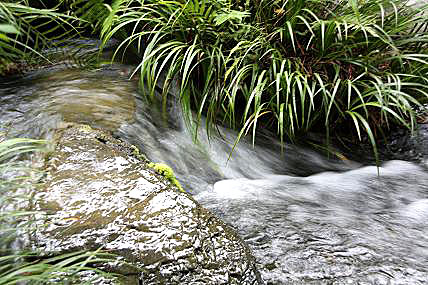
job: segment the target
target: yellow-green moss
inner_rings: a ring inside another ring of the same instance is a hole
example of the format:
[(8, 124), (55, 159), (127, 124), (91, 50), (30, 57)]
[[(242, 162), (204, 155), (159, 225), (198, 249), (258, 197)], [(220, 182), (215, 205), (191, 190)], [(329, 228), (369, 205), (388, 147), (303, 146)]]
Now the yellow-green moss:
[(150, 162), (149, 161), (143, 153), (141, 153), (139, 149), (134, 145), (130, 145), (131, 149), (132, 149), (132, 153), (134, 156), (142, 161), (146, 162)]
[(141, 155), (140, 154), (140, 150), (134, 145), (131, 145), (132, 151), (133, 149), (133, 154), (137, 156)]
[(92, 132), (94, 130), (88, 125), (80, 125), (79, 128), (80, 130), (86, 133)]
[(185, 192), (178, 180), (177, 180), (173, 171), (172, 168), (165, 164), (161, 163), (149, 163), (148, 166), (152, 168), (158, 173), (162, 175), (166, 178), (173, 184), (182, 192)]

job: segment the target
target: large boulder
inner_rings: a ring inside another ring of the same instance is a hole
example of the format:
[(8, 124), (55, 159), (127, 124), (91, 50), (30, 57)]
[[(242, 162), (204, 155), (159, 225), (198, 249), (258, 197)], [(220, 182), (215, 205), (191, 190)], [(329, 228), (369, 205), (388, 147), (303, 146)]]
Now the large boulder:
[(58, 133), (53, 150), (46, 159), (48, 174), (42, 190), (37, 193), (38, 209), (47, 214), (46, 226), (37, 230), (33, 243), (37, 248), (50, 253), (61, 253), (79, 250), (94, 250), (101, 248), (119, 255), (121, 259), (133, 266), (126, 266), (121, 263), (109, 263), (109, 269), (127, 276), (125, 284), (261, 284), (254, 260), (248, 248), (232, 229), (199, 205), (189, 194), (179, 191), (178, 187), (149, 167), (149, 163), (136, 153), (133, 147), (112, 137), (108, 133), (81, 125), (71, 125)]

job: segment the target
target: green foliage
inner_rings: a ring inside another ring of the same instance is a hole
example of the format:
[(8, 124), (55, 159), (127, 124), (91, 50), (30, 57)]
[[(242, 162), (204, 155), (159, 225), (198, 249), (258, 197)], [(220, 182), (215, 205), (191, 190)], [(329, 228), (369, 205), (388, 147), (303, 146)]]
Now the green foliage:
[[(324, 131), (329, 138), (332, 134), (348, 134), (352, 131), (362, 141), (364, 132), (376, 150), (377, 129), (387, 128), (392, 124), (400, 124), (412, 129), (415, 124), (414, 107), (427, 100), (427, 25), (426, 6), (416, 8), (408, 6), (401, 0), (283, 0), (191, 0), (159, 1), (115, 0), (109, 8), (110, 14), (104, 21), (101, 35), (105, 41), (117, 35), (127, 35), (118, 50), (125, 51), (130, 46), (134, 46), (142, 57), (138, 69), (141, 73), (141, 83), (152, 98), (158, 85), (162, 87), (163, 103), (174, 79), (179, 79), (180, 99), (189, 122), (199, 124), (202, 113), (208, 117), (207, 125), (220, 122), (241, 129), (238, 139), (251, 131), (254, 140), (257, 128), (266, 127), (276, 130), (282, 141), (313, 131)], [(192, 109), (196, 110), (196, 117), (192, 117)]]
[(148, 167), (153, 168), (156, 172), (160, 174), (166, 178), (182, 192), (186, 193), (185, 192), (185, 191), (179, 182), (176, 178), (172, 168), (165, 164), (161, 163), (150, 163), (149, 162)]
[(14, 62), (25, 58), (30, 55), (36, 55), (43, 59), (47, 60), (40, 52), (43, 48), (52, 47), (54, 40), (59, 41), (69, 38), (79, 33), (76, 27), (79, 21), (78, 18), (62, 13), (56, 12), (57, 4), (52, 9), (40, 8), (33, 8), (27, 0), (13, 1), (0, 2), (0, 54), (1, 58)]
[[(45, 140), (37, 140), (21, 138), (14, 138), (16, 139), (11, 139), (1, 142), (0, 143), (0, 163), (2, 163), (6, 160), (10, 158), (19, 154), (36, 151), (42, 151), (45, 144)], [(4, 165), (7, 167), (8, 165)]]
[(101, 25), (105, 19), (109, 14), (108, 6), (104, 4), (103, 0), (64, 0), (59, 2), (66, 6), (66, 10), (80, 20), (80, 24), (89, 25), (89, 27), (95, 34), (100, 28), (101, 30)]
[[(53, 257), (41, 259), (41, 257), (34, 253), (25, 253), (10, 255), (0, 257), (0, 284), (4, 285), (9, 284), (95, 284), (106, 278), (112, 279), (115, 277), (89, 265), (93, 264), (112, 261), (112, 255), (104, 253), (98, 251), (94, 252), (86, 252), (80, 251)], [(82, 276), (78, 273), (93, 273), (86, 281), (82, 281)], [(30, 259), (37, 260), (30, 263)]]
[(401, 0), (235, 0), (177, 0), (169, 1), (147, 0), (57, 0), (49, 3), (48, 7), (32, 7), (30, 0), (0, 2), (0, 52), (3, 69), (11, 68), (11, 63), (32, 53), (44, 57), (39, 51), (55, 40), (63, 40), (79, 34), (81, 27), (100, 33), (104, 43), (114, 37), (122, 40), (114, 56), (131, 49), (140, 56), (141, 60), (136, 71), (141, 73), (141, 86), (154, 101), (157, 88), (162, 87), (161, 100), (165, 111), (170, 87), (178, 82), (180, 100), (188, 123), (196, 133), (203, 114), (207, 117), (207, 131), (211, 131), (213, 123), (221, 123), (240, 130), (237, 141), (250, 132), (254, 141), (258, 128), (275, 129), (281, 141), (292, 140), (311, 131), (324, 131), (328, 140), (333, 135), (353, 135), (360, 140), (366, 139), (371, 142), (376, 154), (376, 140), (383, 129), (398, 124), (413, 129), (415, 125), (414, 107), (427, 100), (427, 6), (411, 7)]
[(75, 40), (83, 38), (81, 32), (94, 31), (98, 30), (97, 21), (103, 22), (103, 14), (107, 15), (108, 11), (101, 0), (82, 1), (78, 0), (31, 1), (25, 0), (0, 2), (0, 74), (15, 73), (30, 67), (36, 67), (54, 62), (66, 61), (83, 66), (88, 66), (94, 63), (95, 53), (85, 53), (80, 51), (89, 45)]
[[(12, 249), (11, 245), (17, 237), (21, 237), (31, 229), (36, 212), (26, 210), (22, 208), (29, 200), (28, 192), (22, 189), (30, 189), (34, 186), (29, 174), (36, 171), (25, 166), (20, 162), (15, 160), (15, 156), (30, 152), (45, 150), (45, 142), (41, 140), (21, 139), (12, 139), (0, 142), (0, 269), (0, 284), (92, 284), (101, 278), (114, 279), (114, 276), (93, 267), (93, 264), (109, 262), (113, 260), (113, 256), (99, 251), (91, 252), (81, 251), (50, 257), (40, 253), (27, 251), (23, 249)], [(84, 282), (81, 280), (83, 271), (92, 276)]]

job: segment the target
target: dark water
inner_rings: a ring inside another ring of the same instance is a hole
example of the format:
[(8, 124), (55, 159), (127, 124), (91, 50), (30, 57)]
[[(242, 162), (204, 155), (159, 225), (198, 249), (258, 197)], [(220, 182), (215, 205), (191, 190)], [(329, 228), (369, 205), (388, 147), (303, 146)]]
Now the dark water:
[(375, 167), (360, 166), (357, 162), (332, 160), (313, 151), (293, 146), (286, 146), (284, 156), (280, 155), (278, 142), (268, 137), (259, 138), (255, 147), (245, 141), (239, 144), (230, 161), (227, 160), (236, 133), (219, 127), (222, 135), (207, 139), (204, 130), (200, 132), (198, 144), (192, 143), (191, 135), (183, 126), (179, 110), (173, 108), (167, 123), (157, 108), (147, 105), (138, 93), (136, 82), (126, 80), (131, 69), (128, 65), (101, 66), (98, 70), (54, 69), (32, 73), (23, 78), (0, 83), (0, 131), (4, 136), (51, 137), (52, 131), (68, 122), (78, 122), (110, 130), (116, 135), (140, 147), (151, 160), (166, 163), (173, 167), (184, 188), (193, 193), (197, 200), (235, 228), (251, 247), (258, 261), (263, 277), (267, 284), (428, 284), (428, 172), (420, 165), (403, 161), (391, 161), (382, 165), (379, 177)]

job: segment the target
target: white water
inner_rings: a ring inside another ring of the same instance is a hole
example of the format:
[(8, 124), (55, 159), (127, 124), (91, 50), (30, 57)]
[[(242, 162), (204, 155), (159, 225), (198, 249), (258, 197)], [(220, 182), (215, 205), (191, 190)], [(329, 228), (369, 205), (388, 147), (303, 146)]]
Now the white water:
[[(26, 78), (0, 86), (1, 120), (3, 130), (11, 123), (10, 135), (47, 136), (64, 121), (74, 121), (114, 130), (119, 126), (116, 135), (138, 146), (153, 161), (166, 163), (173, 167), (184, 188), (192, 192), (197, 200), (235, 228), (249, 245), (257, 259), (263, 277), (267, 284), (428, 284), (428, 172), (419, 165), (403, 161), (391, 161), (383, 165), (378, 176), (376, 167), (370, 166), (364, 167), (355, 162), (329, 159), (313, 151), (288, 145), (281, 157), (279, 143), (267, 137), (258, 139), (255, 148), (245, 140), (239, 144), (230, 161), (226, 161), (235, 135), (231, 130), (220, 128), (223, 138), (215, 137), (209, 142), (201, 129), (199, 144), (194, 144), (189, 133), (183, 127), (178, 110), (174, 110), (167, 124), (163, 122), (161, 114), (152, 106), (147, 106), (138, 97), (135, 84), (119, 76), (121, 68), (88, 72), (63, 71), (49, 75), (36, 73)], [(123, 124), (123, 120), (130, 120), (128, 113), (134, 103), (138, 106), (133, 122)], [(130, 106), (129, 100), (135, 100)]]

